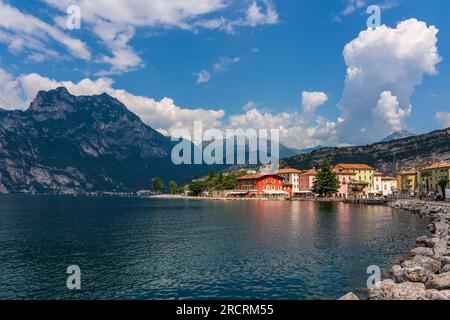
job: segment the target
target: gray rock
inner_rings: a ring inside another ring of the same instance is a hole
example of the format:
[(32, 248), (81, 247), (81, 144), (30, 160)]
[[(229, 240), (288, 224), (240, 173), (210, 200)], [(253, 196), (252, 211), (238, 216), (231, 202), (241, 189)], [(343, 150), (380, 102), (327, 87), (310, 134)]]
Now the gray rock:
[(429, 278), (429, 274), (427, 270), (425, 268), (421, 267), (415, 267), (413, 268), (408, 268), (404, 269), (404, 275), (407, 280), (411, 282), (419, 282), (426, 283)]
[(435, 259), (429, 257), (418, 255), (411, 260), (407, 260), (402, 263), (402, 267), (404, 268), (408, 268), (421, 267), (426, 269), (433, 274), (439, 272), (441, 268), (441, 262)]
[(450, 257), (444, 256), (446, 257), (442, 257), (440, 258), (442, 266), (443, 267), (449, 264), (450, 264)]
[(432, 280), (428, 281), (426, 284), (428, 289), (446, 290), (450, 289), (450, 272), (446, 272), (438, 275), (435, 275)]
[(369, 300), (426, 300), (426, 294), (425, 285), (422, 283), (418, 283), (406, 282), (399, 284), (394, 283), (394, 281), (390, 280), (385, 280), (380, 283), (378, 288), (373, 289), (369, 291)]
[(429, 300), (450, 300), (450, 290), (444, 290), (440, 291), (438, 290), (432, 289), (426, 291), (426, 298)]
[(441, 275), (443, 273), (450, 272), (450, 264), (448, 264), (444, 266), (440, 271)]
[(390, 268), (390, 273), (394, 281), (397, 283), (405, 282), (406, 280), (404, 269), (399, 265), (395, 265)]
[(433, 249), (429, 248), (419, 247), (410, 251), (409, 255), (413, 257), (419, 255), (430, 257), (434, 257), (434, 253)]
[(360, 300), (358, 296), (356, 296), (353, 292), (349, 292), (351, 293), (348, 293), (340, 298), (338, 299), (341, 300)]
[(416, 240), (416, 242), (417, 244), (426, 245), (428, 241), (428, 237), (426, 236), (420, 236), (422, 237), (418, 237)]

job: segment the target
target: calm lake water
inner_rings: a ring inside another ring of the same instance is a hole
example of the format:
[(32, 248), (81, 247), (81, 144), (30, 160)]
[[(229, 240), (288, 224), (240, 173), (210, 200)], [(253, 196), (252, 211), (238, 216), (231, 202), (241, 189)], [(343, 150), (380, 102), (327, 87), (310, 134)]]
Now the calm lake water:
[[(335, 299), (351, 290), (363, 294), (367, 277), (366, 270), (369, 265), (378, 265), (386, 271), (391, 261), (402, 257), (413, 246), (415, 238), (425, 233), (426, 221), (405, 212), (395, 211), (387, 207), (350, 205), (339, 203), (244, 201), (228, 202), (212, 201), (162, 200), (44, 196), (6, 195), (0, 197), (0, 299), (294, 299)], [(66, 287), (68, 265), (78, 265), (81, 269), (81, 291), (69, 291)]]

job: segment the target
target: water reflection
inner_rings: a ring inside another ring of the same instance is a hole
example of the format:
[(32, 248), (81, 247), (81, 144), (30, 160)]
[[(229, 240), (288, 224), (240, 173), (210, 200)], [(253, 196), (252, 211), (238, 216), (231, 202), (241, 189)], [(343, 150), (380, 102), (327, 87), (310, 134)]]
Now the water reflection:
[[(272, 201), (245, 201), (227, 202), (205, 201), (157, 201), (137, 199), (48, 197), (0, 196), (0, 298), (52, 299), (56, 298), (73, 299), (183, 299), (320, 299), (335, 298), (346, 292), (356, 290), (366, 284), (366, 267), (374, 263), (386, 268), (389, 261), (401, 255), (413, 246), (415, 237), (424, 233), (425, 222), (407, 213), (395, 212), (385, 207), (370, 207), (336, 203)], [(69, 264), (78, 264), (82, 270), (82, 290), (78, 292), (67, 291), (65, 270)]]

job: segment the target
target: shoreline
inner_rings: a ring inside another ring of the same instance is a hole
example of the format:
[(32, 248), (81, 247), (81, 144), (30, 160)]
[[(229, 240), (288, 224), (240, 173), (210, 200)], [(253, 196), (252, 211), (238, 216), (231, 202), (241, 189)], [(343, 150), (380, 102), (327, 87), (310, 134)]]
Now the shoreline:
[[(369, 290), (368, 300), (450, 300), (450, 203), (445, 202), (441, 203), (416, 200), (393, 200), (387, 205), (396, 209), (404, 210), (424, 218), (429, 218), (432, 222), (425, 227), (431, 232), (431, 236), (421, 236), (416, 239), (416, 247), (410, 251), (407, 256), (398, 264), (391, 266), (390, 271), (391, 279), (387, 279), (383, 280), (377, 284), (376, 288)], [(338, 300), (361, 300), (354, 293), (350, 292)]]

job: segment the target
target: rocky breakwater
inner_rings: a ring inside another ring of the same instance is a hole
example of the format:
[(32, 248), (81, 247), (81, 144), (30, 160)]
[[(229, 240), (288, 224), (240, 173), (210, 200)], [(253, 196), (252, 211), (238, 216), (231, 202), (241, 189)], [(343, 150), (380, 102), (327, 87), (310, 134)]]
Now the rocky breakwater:
[[(392, 208), (407, 210), (422, 217), (430, 218), (431, 222), (427, 227), (433, 236), (422, 236), (416, 239), (416, 248), (410, 251), (407, 258), (402, 261), (401, 264), (392, 266), (390, 272), (392, 279), (388, 279), (378, 283), (376, 288), (369, 290), (369, 300), (450, 300), (450, 203), (432, 203), (415, 200), (397, 200), (389, 203)], [(354, 300), (356, 296), (349, 294), (339, 300)]]

